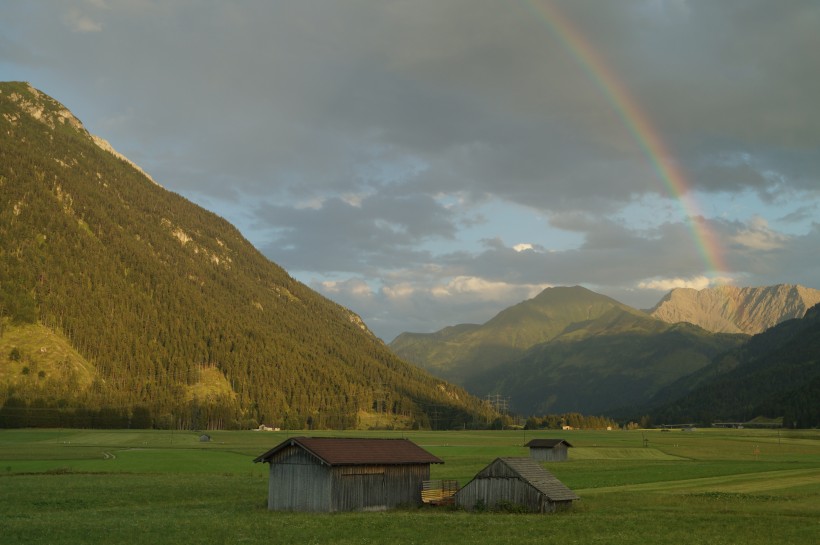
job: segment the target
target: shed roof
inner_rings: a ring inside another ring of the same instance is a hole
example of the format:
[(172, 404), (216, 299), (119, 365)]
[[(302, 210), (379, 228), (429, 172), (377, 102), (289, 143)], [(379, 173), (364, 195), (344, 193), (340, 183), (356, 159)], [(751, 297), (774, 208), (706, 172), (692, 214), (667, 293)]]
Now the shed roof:
[(567, 447), (574, 447), (569, 442), (563, 439), (533, 439), (523, 446), (534, 448), (553, 448), (562, 443), (566, 444)]
[(315, 457), (323, 463), (331, 466), (346, 465), (393, 465), (443, 463), (443, 461), (409, 440), (403, 439), (393, 439), (309, 437), (294, 437), (286, 440), (270, 450), (256, 458), (253, 462), (270, 462), (274, 455), (287, 447), (294, 446), (301, 448)]
[(503, 457), (497, 459), (476, 475), (475, 479), (495, 477), (494, 465), (501, 463), (505, 465), (516, 475), (542, 493), (551, 501), (567, 501), (580, 499), (575, 493), (550, 473), (529, 457)]

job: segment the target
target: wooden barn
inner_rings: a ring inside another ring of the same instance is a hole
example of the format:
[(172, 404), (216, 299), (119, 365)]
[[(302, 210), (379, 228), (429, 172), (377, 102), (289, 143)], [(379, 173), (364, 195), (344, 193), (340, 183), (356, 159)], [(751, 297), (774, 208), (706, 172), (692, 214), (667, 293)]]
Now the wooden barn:
[(573, 447), (568, 441), (561, 439), (533, 439), (524, 446), (529, 447), (530, 457), (535, 460), (540, 461), (566, 461), (568, 458), (568, 448)]
[(477, 508), (495, 509), (501, 505), (520, 506), (533, 513), (544, 513), (553, 512), (557, 509), (572, 506), (572, 501), (580, 499), (576, 494), (531, 458), (521, 457), (498, 458), (480, 472), (466, 485), (455, 494), (456, 505), (467, 510), (473, 510)]
[(253, 461), (270, 463), (268, 499), (268, 510), (327, 512), (367, 510), (383, 510), (403, 505), (421, 505), (422, 482), (430, 479), (430, 464), (444, 462), (410, 441), (401, 439), (326, 438), (293, 437), (283, 442)]

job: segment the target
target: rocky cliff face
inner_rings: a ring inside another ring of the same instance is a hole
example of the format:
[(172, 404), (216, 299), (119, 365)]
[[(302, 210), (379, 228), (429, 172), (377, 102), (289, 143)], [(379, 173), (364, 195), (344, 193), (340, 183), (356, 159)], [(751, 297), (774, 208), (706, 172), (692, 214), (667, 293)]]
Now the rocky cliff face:
[(820, 302), (820, 290), (812, 289), (797, 285), (776, 285), (764, 287), (746, 287), (724, 286), (699, 290), (688, 288), (679, 288), (671, 291), (649, 312), (652, 316), (670, 323), (689, 322), (713, 332), (757, 334), (783, 321), (794, 318), (802, 318), (808, 309)]

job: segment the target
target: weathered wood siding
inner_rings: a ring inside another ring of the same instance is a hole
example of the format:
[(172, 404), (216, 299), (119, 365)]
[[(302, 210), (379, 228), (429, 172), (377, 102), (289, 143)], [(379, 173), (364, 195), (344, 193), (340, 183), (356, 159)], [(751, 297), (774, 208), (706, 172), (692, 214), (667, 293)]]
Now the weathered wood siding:
[(370, 510), (382, 510), (404, 505), (421, 505), (421, 482), (430, 478), (430, 464), (374, 465), (327, 466), (300, 448), (290, 447), (277, 454), (270, 464), (268, 508), (274, 510), (320, 512)]
[(476, 478), (458, 492), (456, 496), (456, 504), (467, 510), (472, 510), (481, 505), (488, 509), (493, 509), (501, 502), (524, 506), (531, 512), (544, 512), (549, 509), (546, 500), (541, 493), (528, 484), (517, 478), (507, 477), (488, 477), (484, 478)]
[(551, 448), (531, 447), (530, 450), (530, 457), (537, 461), (566, 461), (568, 458), (568, 450), (567, 445), (562, 443)]
[(383, 510), (403, 505), (417, 505), (421, 503), (421, 482), (429, 479), (430, 469), (428, 464), (408, 464), (406, 465), (371, 466), (346, 466), (333, 468), (331, 511), (372, 510)]
[(498, 459), (478, 473), (474, 479), (455, 494), (456, 505), (467, 510), (472, 510), (481, 504), (484, 508), (492, 509), (503, 503), (524, 506), (528, 511), (536, 513), (554, 512), (558, 506), (570, 506), (572, 501), (562, 501), (556, 502), (550, 501), (549, 497), (522, 477), (516, 470), (504, 463), (502, 459)]
[(319, 461), (301, 449), (291, 447), (282, 452), (270, 465), (268, 503), (268, 510), (286, 510), (316, 512), (326, 512), (330, 510), (330, 501), (331, 477), (327, 467), (322, 465)]

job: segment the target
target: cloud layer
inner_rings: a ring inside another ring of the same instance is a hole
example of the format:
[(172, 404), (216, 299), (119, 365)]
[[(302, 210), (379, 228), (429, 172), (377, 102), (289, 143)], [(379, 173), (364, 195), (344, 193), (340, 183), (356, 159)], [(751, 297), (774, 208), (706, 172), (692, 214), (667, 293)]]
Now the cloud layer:
[[(703, 287), (728, 280), (744, 286), (796, 282), (819, 288), (820, 129), (820, 6), (815, 2), (672, 0), (509, 2), (475, 0), (199, 3), (152, 0), (44, 0), (6, 5), (0, 27), (0, 72), (4, 79), (24, 79), (68, 105), (86, 125), (151, 174), (159, 183), (228, 218), (262, 251), (301, 280), (357, 312), (385, 341), (405, 330), (430, 331), (452, 323), (485, 321), (498, 311), (551, 285), (582, 284), (636, 306), (649, 307), (671, 286)], [(595, 75), (572, 50), (581, 43), (596, 53), (663, 142), (669, 156), (651, 158)], [(653, 159), (680, 169), (692, 207), (683, 207), (659, 174)], [(729, 270), (713, 271), (694, 224), (713, 240)]]

